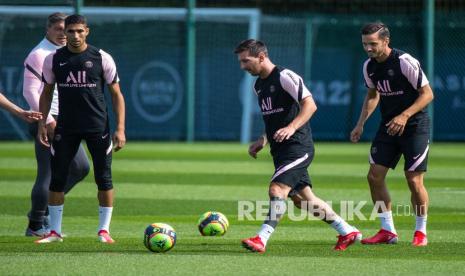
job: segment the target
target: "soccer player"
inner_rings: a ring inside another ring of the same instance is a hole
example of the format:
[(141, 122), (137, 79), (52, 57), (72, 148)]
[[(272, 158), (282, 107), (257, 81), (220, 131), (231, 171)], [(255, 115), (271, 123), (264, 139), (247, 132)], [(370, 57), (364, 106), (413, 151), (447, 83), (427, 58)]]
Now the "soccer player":
[[(39, 99), (43, 88), (42, 77), (42, 69), (44, 61), (47, 55), (54, 52), (66, 44), (66, 37), (64, 33), (64, 22), (66, 15), (62, 13), (52, 13), (47, 19), (45, 38), (29, 53), (24, 63), (24, 73), (23, 94), (31, 109), (37, 111), (39, 110)], [(28, 214), (29, 222), (28, 226), (25, 232), (25, 236), (39, 236), (44, 237), (48, 232), (47, 208), (49, 188), (51, 177), (51, 171), (50, 162), (51, 156), (49, 147), (43, 146), (37, 138), (37, 132), (38, 124), (34, 123), (30, 125), (30, 133), (34, 138), (37, 167), (37, 173), (34, 185), (31, 192), (31, 209)], [(84, 149), (81, 144), (71, 163), (69, 176), (64, 189), (65, 193), (69, 192), (75, 184), (82, 180), (89, 172), (90, 168), (88, 159)], [(52, 138), (56, 123), (56, 118), (58, 114), (58, 92), (55, 86), (50, 112), (46, 118), (46, 125), (49, 137)]]
[(373, 201), (378, 208), (378, 213), (381, 223), (381, 230), (372, 237), (362, 240), (363, 244), (397, 243), (398, 237), (394, 225), (391, 207), (391, 199), (385, 183), (385, 179), (389, 168), (394, 169), (402, 154), (404, 158), (404, 172), (411, 194), (411, 201), (416, 214), (416, 225), (412, 245), (417, 246), (427, 246), (426, 227), (428, 203), (428, 194), (423, 183), (424, 174), (427, 168), (427, 159), (429, 146), (430, 124), (426, 107), (433, 99), (433, 92), (419, 62), (409, 54), (397, 49), (389, 47), (390, 39), (390, 33), (388, 27), (380, 22), (366, 24), (361, 30), (363, 48), (367, 52), (369, 59), (364, 63), (363, 72), (365, 83), (368, 89), (359, 119), (350, 136), (352, 142), (357, 142), (362, 134), (364, 124), (379, 103), (382, 119), (375, 137), (372, 143), (369, 158), (370, 168), (367, 176)]
[(0, 92), (0, 106), (11, 113), (27, 122), (31, 123), (38, 120), (42, 118), (42, 114), (40, 112), (30, 111), (26, 111), (11, 102)]
[(262, 42), (251, 38), (240, 43), (235, 49), (241, 68), (254, 76), (258, 76), (254, 88), (263, 117), (266, 133), (249, 146), (249, 155), (256, 159), (257, 154), (268, 142), (270, 146), (270, 151), (274, 161), (275, 171), (271, 179), (269, 187), (270, 208), (267, 218), (256, 236), (242, 241), (243, 246), (252, 251), (263, 253), (269, 238), (274, 231), (280, 219), (286, 211), (286, 199), (290, 193), (299, 208), (304, 202), (310, 212), (321, 218), (337, 231), (340, 235), (334, 250), (344, 250), (356, 241), (361, 239), (361, 234), (357, 229), (346, 222), (333, 211), (330, 206), (313, 193), (309, 176), (307, 170), (314, 156), (314, 147), (308, 122), (317, 108), (310, 91), (306, 88), (301, 77), (291, 70), (274, 65), (269, 58), (267, 46)]
[[(119, 79), (113, 58), (107, 53), (91, 45), (87, 44), (86, 39), (89, 33), (86, 17), (74, 14), (65, 18), (65, 34), (67, 38), (66, 46), (47, 56), (44, 62), (43, 69), (44, 88), (40, 98), (40, 109), (44, 114), (48, 114), (52, 100), (54, 85), (57, 83), (60, 109), (53, 140), (50, 146), (47, 134), (46, 122), (43, 118), (39, 124), (38, 135), (41, 143), (51, 147), (52, 159), (52, 177), (50, 185), (49, 204), (51, 231), (45, 238), (39, 239), (36, 243), (62, 242), (61, 227), (64, 202), (64, 190), (71, 160), (75, 155), (83, 138), (86, 142), (88, 149), (92, 157), (95, 181), (98, 188), (99, 213), (98, 240), (104, 243), (113, 243), (109, 228), (113, 209), (113, 188), (111, 171), (112, 153), (113, 144), (116, 152), (125, 146), (125, 110), (124, 99), (119, 86)], [(109, 128), (109, 119), (104, 94), (104, 84), (108, 85), (116, 118), (116, 129), (113, 135), (113, 140)]]

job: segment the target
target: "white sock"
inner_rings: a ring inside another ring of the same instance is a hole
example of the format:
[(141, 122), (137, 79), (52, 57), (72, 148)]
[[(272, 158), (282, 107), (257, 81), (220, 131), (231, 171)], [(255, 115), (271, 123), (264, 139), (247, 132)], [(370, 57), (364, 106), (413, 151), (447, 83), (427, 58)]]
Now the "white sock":
[(50, 230), (55, 232), (61, 235), (62, 218), (64, 205), (55, 205), (57, 206), (48, 205), (49, 212), (50, 218)]
[(391, 233), (397, 234), (396, 230), (395, 229), (393, 220), (392, 211), (388, 211), (380, 213), (378, 215), (380, 219), (381, 224), (381, 228), (388, 231), (393, 232)]
[(99, 224), (98, 231), (103, 230), (107, 230), (105, 231), (109, 232), (109, 229), (112, 215), (113, 207), (105, 207), (99, 206)]
[(264, 245), (266, 246), (267, 242), (271, 235), (274, 231), (274, 228), (267, 224), (263, 224), (261, 228), (257, 234), (261, 239)]
[(416, 216), (416, 226), (415, 230), (418, 231), (420, 231), (426, 235), (426, 229), (427, 219), (427, 215), (423, 216)]
[(346, 221), (341, 218), (342, 217), (337, 216), (335, 220), (330, 224), (332, 228), (336, 230), (341, 236), (344, 236), (351, 232), (352, 232), (355, 230), (353, 226), (349, 225)]

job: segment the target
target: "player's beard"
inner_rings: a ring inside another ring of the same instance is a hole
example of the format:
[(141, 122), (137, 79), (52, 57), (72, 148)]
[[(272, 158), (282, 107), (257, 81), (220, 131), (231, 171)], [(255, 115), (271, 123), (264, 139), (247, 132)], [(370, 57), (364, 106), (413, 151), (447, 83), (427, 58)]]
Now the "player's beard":
[(259, 74), (253, 71), (247, 71), (253, 76), (258, 76)]
[(377, 58), (381, 56), (382, 52), (374, 51), (370, 52), (367, 52), (368, 57), (371, 58)]
[(70, 47), (76, 48), (76, 49), (81, 47), (82, 43), (81, 41), (71, 41), (68, 43), (72, 46)]

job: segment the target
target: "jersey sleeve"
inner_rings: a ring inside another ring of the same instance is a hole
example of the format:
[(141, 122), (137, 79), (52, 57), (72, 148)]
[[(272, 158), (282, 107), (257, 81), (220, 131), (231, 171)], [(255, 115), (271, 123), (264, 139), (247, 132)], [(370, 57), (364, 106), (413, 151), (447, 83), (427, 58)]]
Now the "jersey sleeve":
[(410, 84), (416, 89), (418, 89), (428, 84), (429, 84), (429, 82), (420, 65), (419, 61), (412, 57), (412, 56), (408, 54), (404, 54), (399, 57), (401, 70), (403, 75), (407, 78)]
[(288, 69), (284, 69), (284, 70), (280, 72), (280, 81), (281, 85), (285, 91), (286, 91), (292, 96), (295, 101), (299, 102), (303, 99), (312, 95), (311, 93), (304, 84), (302, 78), (298, 75), (292, 71)]
[(102, 57), (102, 65), (104, 73), (104, 78), (107, 84), (110, 84), (119, 82), (119, 79), (115, 63), (113, 59), (109, 54), (102, 50), (98, 51), (101, 53)]
[[(36, 51), (30, 54), (26, 59), (24, 63), (25, 68), (24, 69), (23, 92), (23, 95), (29, 105), (31, 110), (39, 111), (39, 104), (40, 96), (42, 92), (43, 86), (42, 78), (44, 61), (42, 53)], [(54, 121), (54, 119), (51, 114), (47, 114), (46, 124), (50, 123)]]
[(365, 84), (366, 87), (369, 88), (373, 89), (376, 88), (373, 82), (369, 76), (368, 68), (368, 64), (370, 61), (370, 59), (369, 59), (367, 60), (366, 60), (363, 66), (363, 73)]
[(47, 84), (53, 84), (57, 81), (55, 81), (55, 76), (52, 69), (53, 67), (53, 59), (54, 53), (50, 54), (45, 58), (42, 69), (42, 80)]
[(42, 68), (43, 64), (38, 53), (34, 52), (29, 55), (26, 59), (24, 63), (23, 86), (23, 95), (32, 110), (37, 111), (39, 110), (39, 101), (42, 85)]

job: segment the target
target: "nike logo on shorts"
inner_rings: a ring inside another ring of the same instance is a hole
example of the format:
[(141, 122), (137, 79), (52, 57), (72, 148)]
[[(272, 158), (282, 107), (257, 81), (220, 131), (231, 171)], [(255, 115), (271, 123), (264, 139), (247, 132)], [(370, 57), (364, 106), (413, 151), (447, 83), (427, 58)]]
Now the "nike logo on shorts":
[(414, 161), (415, 160), (419, 157), (420, 157), (421, 154), (417, 154), (419, 155), (413, 157)]
[(108, 133), (104, 135), (103, 134), (102, 139), (105, 139), (108, 135)]

